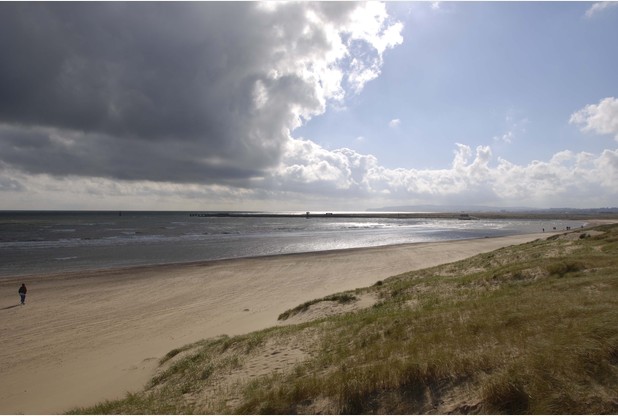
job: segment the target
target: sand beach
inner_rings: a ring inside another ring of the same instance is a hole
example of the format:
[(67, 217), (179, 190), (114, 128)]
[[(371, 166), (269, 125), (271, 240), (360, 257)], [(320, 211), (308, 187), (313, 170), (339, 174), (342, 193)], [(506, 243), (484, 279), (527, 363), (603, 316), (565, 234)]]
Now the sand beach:
[[(1, 414), (52, 414), (65, 412), (77, 406), (88, 406), (104, 400), (123, 397), (126, 392), (139, 390), (151, 377), (159, 359), (170, 350), (201, 339), (222, 335), (236, 335), (276, 325), (280, 313), (303, 302), (337, 292), (370, 285), (382, 279), (404, 272), (459, 260), (503, 247), (549, 237), (548, 233), (495, 238), (401, 245), (162, 266), (130, 268), (56, 275), (9, 278), (0, 281), (0, 410)], [(29, 288), (25, 306), (19, 305), (18, 289), (22, 282)]]

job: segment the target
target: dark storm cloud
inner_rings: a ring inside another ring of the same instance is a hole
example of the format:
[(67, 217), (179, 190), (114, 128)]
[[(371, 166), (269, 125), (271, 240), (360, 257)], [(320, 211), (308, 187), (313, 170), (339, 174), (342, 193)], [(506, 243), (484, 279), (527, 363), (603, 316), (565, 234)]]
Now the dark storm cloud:
[[(302, 35), (306, 7), (331, 20), (343, 19), (353, 7), (345, 4), (296, 4), (267, 11), (257, 3), (0, 3), (0, 161), (26, 172), (185, 182), (208, 182), (223, 179), (234, 181), (255, 176), (278, 161), (285, 141), (300, 117), (319, 113), (324, 105), (316, 92), (317, 81), (312, 84), (292, 70), (282, 76), (271, 76), (272, 69), (288, 68), (299, 57), (318, 55), (330, 46), (319, 29), (310, 36)], [(260, 105), (259, 88), (263, 89), (268, 105)]]
[(231, 184), (242, 185), (244, 179), (258, 175), (259, 171), (241, 167), (231, 167), (224, 163), (214, 161), (209, 163), (203, 161), (202, 149), (199, 143), (177, 141), (172, 144), (165, 141), (154, 141), (146, 144), (141, 141), (98, 134), (77, 132), (71, 133), (61, 130), (9, 127), (0, 127), (0, 157), (14, 166), (25, 168), (28, 172), (38, 174), (96, 176), (130, 180), (135, 179), (146, 179), (156, 181), (189, 182), (207, 182), (223, 178)]

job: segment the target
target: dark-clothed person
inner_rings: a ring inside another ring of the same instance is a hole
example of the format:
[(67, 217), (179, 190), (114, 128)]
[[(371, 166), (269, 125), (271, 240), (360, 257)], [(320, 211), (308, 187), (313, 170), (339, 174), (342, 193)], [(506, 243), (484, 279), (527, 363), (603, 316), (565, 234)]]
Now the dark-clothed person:
[(22, 284), (18, 291), (19, 294), (21, 299), (21, 304), (24, 305), (27, 291), (25, 284)]

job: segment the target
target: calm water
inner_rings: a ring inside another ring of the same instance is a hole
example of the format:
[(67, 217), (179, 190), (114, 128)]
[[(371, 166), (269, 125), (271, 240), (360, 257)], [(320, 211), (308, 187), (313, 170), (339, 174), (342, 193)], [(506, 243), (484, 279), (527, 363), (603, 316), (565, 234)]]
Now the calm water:
[(463, 221), (456, 219), (317, 218), (193, 217), (186, 212), (123, 212), (122, 217), (116, 212), (56, 212), (22, 213), (0, 212), (0, 277), (129, 266), (174, 263), (363, 247), (405, 243), (427, 242), (522, 234), (555, 228), (578, 227), (585, 224), (580, 221), (515, 220), (483, 220)]

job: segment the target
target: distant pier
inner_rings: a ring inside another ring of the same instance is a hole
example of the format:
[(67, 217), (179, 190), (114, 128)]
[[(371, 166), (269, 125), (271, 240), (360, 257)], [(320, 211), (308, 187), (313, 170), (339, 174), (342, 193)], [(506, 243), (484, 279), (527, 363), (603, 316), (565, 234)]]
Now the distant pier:
[(221, 217), (246, 218), (246, 217), (263, 218), (425, 218), (429, 217), (440, 218), (457, 218), (457, 214), (433, 213), (378, 213), (374, 212), (362, 213), (343, 213), (321, 212), (278, 213), (256, 212), (203, 212), (199, 213), (190, 213), (189, 217), (208, 217), (206, 218)]
[(550, 213), (510, 212), (475, 212), (470, 214), (458, 212), (308, 212), (285, 212), (281, 213), (273, 212), (265, 212), (215, 211), (209, 212), (195, 212), (189, 213), (189, 217), (218, 218), (292, 218), (306, 219), (315, 218), (378, 218), (401, 219), (417, 219), (421, 218), (434, 219), (482, 220), (483, 219), (528, 219), (549, 220), (553, 219), (576, 220), (587, 220), (597, 217), (589, 215), (551, 212)]

